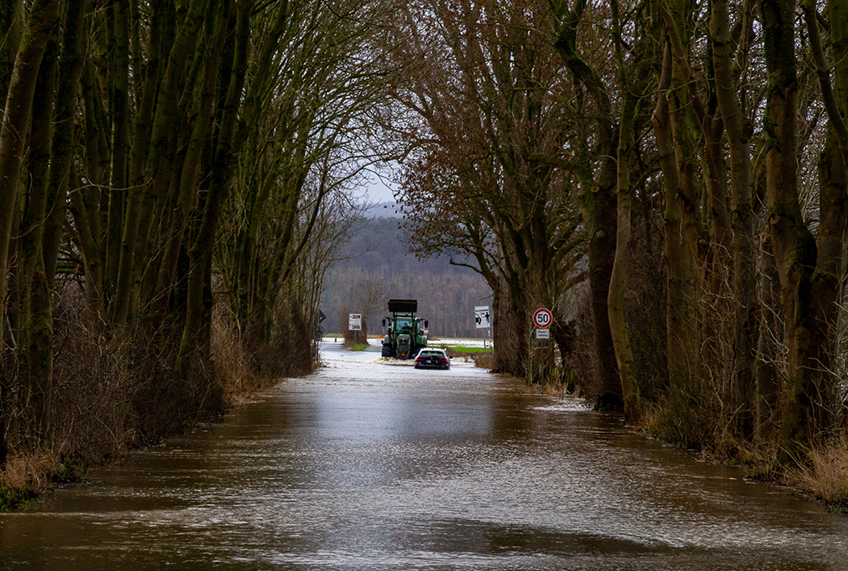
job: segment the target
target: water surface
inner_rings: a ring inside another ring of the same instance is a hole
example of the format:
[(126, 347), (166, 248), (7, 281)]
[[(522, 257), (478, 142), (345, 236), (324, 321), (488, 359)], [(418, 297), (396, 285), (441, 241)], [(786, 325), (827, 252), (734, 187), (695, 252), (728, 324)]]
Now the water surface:
[(421, 371), (379, 363), (379, 349), (352, 355), (329, 343), (323, 350), (328, 367), (307, 378), (288, 380), (254, 402), (237, 408), (220, 423), (136, 455), (125, 466), (95, 471), (90, 485), (58, 490), (24, 513), (0, 514), (0, 569), (347, 569), (708, 570), (848, 570), (848, 519), (775, 488), (745, 481), (740, 470), (700, 463), (690, 455), (632, 435), (617, 418), (598, 415), (577, 402), (535, 394), (521, 383), (456, 363), (450, 371)]

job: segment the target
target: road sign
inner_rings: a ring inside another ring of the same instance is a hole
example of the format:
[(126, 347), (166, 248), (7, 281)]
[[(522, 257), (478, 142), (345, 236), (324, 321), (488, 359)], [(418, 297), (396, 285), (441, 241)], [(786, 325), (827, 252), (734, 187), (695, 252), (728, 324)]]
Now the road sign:
[(361, 330), (361, 326), (362, 314), (349, 314), (349, 331), (357, 331)]
[(537, 328), (536, 331), (536, 338), (539, 339), (550, 339), (550, 331), (549, 329)]
[(474, 308), (475, 312), (475, 316), (476, 328), (487, 328), (491, 326), (491, 313), (488, 306), (477, 306)]
[(533, 321), (536, 327), (545, 329), (551, 326), (553, 320), (551, 312), (548, 309), (543, 308), (536, 310), (533, 316)]

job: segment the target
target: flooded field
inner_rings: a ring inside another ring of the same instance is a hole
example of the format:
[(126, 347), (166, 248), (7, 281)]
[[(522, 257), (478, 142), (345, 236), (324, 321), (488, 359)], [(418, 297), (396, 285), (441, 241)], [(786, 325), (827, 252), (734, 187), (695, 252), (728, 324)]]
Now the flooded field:
[(361, 353), (348, 353), (332, 343), (323, 347), (327, 367), (307, 378), (290, 380), (206, 429), (135, 455), (125, 466), (95, 471), (89, 485), (55, 491), (27, 512), (0, 514), (0, 569), (344, 569), (713, 570), (848, 570), (848, 519), (774, 488), (744, 481), (741, 470), (696, 462), (690, 455), (632, 435), (617, 419), (595, 414), (579, 403), (535, 394), (520, 382), (491, 375), (456, 360), (450, 371), (422, 371), (380, 362), (378, 346)]

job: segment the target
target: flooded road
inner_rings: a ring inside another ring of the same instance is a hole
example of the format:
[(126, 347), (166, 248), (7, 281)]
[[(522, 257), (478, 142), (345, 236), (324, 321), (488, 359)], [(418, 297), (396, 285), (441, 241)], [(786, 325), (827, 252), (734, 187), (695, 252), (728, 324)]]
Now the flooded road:
[(632, 435), (617, 419), (603, 417), (574, 402), (534, 394), (522, 384), (458, 363), (449, 371), (422, 371), (378, 363), (379, 347), (354, 355), (329, 344), (323, 349), (327, 368), (307, 378), (290, 380), (207, 429), (135, 455), (124, 467), (93, 472), (90, 485), (55, 491), (26, 513), (0, 514), (0, 569), (255, 569), (398, 570), (402, 569), (641, 570), (848, 570), (848, 517), (826, 513), (821, 507), (765, 485), (744, 482), (741, 470), (698, 463), (690, 455)]

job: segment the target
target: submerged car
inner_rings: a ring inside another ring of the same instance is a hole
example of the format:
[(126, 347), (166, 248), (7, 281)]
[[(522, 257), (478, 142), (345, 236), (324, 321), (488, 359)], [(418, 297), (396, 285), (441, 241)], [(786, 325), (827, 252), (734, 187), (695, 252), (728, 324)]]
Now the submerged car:
[(422, 348), (416, 357), (414, 363), (414, 368), (429, 368), (450, 369), (450, 358), (443, 349)]

